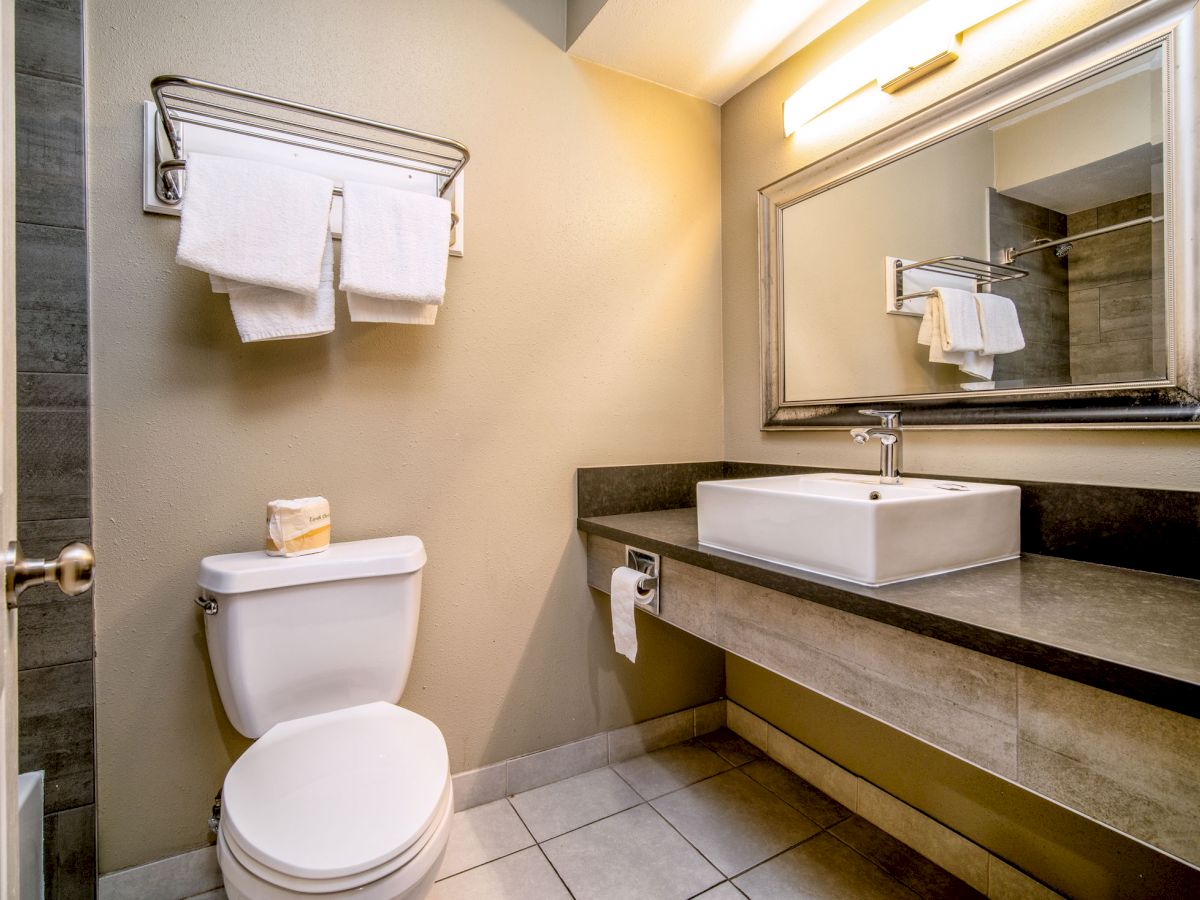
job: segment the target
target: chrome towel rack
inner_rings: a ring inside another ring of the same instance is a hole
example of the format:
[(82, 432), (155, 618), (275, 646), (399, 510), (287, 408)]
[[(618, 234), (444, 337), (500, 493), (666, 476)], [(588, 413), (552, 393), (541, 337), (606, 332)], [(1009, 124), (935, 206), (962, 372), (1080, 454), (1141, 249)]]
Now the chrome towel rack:
[(471, 158), (467, 146), (451, 138), (189, 77), (163, 74), (150, 81), (151, 92), (170, 156), (164, 156), (158, 141), (154, 141), (155, 193), (160, 203), (177, 207), (183, 199), (183, 187), (178, 176), (186, 168), (185, 129), (187, 123), (285, 145), (433, 175), (438, 196), (445, 196)]
[(894, 262), (893, 278), (895, 287), (894, 306), (895, 310), (902, 310), (905, 300), (933, 296), (933, 290), (903, 293), (903, 273), (912, 270), (919, 270), (974, 280), (977, 291), (984, 286), (1023, 278), (1030, 274), (1025, 270), (1015, 266), (962, 255), (950, 255), (906, 264), (898, 259)]

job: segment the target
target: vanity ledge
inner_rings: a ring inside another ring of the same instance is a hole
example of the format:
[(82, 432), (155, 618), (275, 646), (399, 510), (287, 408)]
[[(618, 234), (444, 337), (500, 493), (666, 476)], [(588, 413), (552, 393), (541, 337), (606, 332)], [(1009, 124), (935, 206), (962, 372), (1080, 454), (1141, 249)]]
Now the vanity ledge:
[(1020, 559), (874, 588), (705, 546), (698, 543), (695, 508), (577, 518), (581, 532), (638, 547), (699, 568), (847, 612), (1200, 719), (1200, 580), (1132, 570), (1048, 556), (1025, 554)]

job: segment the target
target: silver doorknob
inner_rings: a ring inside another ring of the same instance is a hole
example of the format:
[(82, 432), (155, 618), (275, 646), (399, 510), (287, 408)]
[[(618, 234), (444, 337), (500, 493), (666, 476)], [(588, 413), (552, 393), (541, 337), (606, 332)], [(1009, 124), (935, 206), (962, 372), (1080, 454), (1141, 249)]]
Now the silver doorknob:
[(26, 588), (45, 583), (54, 582), (62, 592), (70, 596), (80, 595), (92, 587), (95, 565), (94, 550), (84, 542), (73, 542), (63, 547), (54, 560), (30, 559), (25, 557), (18, 541), (11, 541), (5, 555), (5, 580), (7, 605), (10, 609), (17, 606), (19, 596)]

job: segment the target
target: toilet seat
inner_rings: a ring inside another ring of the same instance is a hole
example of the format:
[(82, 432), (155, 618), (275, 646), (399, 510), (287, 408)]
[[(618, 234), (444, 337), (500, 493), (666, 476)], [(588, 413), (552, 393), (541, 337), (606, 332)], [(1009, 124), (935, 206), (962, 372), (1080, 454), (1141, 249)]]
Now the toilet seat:
[(385, 878), (417, 857), (446, 817), (452, 793), (445, 740), (435, 725), (417, 714), (388, 703), (377, 702), (280, 723), (269, 730), (232, 767), (224, 784), (221, 832), (230, 855), (252, 875), (286, 890), (302, 893), (330, 893), (347, 890)]
[(434, 838), (437, 830), (453, 813), (452, 787), (448, 781), (434, 821), (411, 846), (395, 857), (379, 865), (351, 875), (328, 878), (299, 878), (272, 868), (258, 860), (240, 844), (229, 831), (222, 829), (221, 838), (231, 857), (252, 875), (269, 883), (292, 892), (326, 894), (352, 890), (381, 880), (402, 869), (423, 852)]

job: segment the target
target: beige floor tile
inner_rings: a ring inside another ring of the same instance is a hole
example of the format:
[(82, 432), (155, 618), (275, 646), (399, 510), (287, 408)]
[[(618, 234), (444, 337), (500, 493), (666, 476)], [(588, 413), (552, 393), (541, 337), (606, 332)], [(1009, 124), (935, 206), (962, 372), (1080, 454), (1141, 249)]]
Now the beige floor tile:
[(695, 900), (745, 900), (745, 896), (730, 882), (724, 882), (698, 896)]
[(511, 802), (536, 840), (543, 841), (642, 803), (642, 798), (611, 768), (602, 768), (513, 796)]
[(570, 900), (570, 895), (540, 850), (532, 847), (435, 883), (428, 900)]
[(506, 798), (459, 812), (454, 815), (446, 854), (437, 878), (442, 879), (502, 857), (532, 845), (535, 842)]
[(620, 776), (632, 785), (643, 798), (651, 799), (709, 777), (730, 768), (730, 764), (707, 748), (694, 741), (669, 747), (613, 765)]
[(652, 804), (663, 817), (727, 876), (733, 876), (754, 866), (815, 834), (820, 830), (817, 825), (744, 774), (734, 769), (658, 799)]
[(755, 760), (742, 767), (742, 771), (811, 819), (823, 828), (827, 828), (851, 816), (850, 810), (786, 768), (769, 759)]
[(751, 900), (796, 900), (800, 898), (819, 898), (823, 900), (917, 900), (918, 896), (870, 862), (828, 834), (822, 834), (768, 861), (736, 879), (733, 884)]
[(727, 728), (722, 728), (699, 737), (699, 742), (716, 753), (727, 761), (733, 766), (741, 766), (756, 759), (762, 758), (765, 754), (756, 747)]
[(577, 900), (611, 900), (615, 898), (653, 898), (657, 900), (685, 900), (722, 881), (724, 877), (646, 803), (548, 841), (542, 847), (555, 868)]

